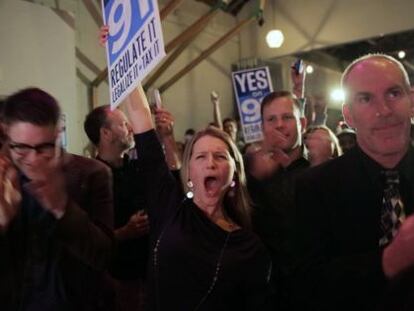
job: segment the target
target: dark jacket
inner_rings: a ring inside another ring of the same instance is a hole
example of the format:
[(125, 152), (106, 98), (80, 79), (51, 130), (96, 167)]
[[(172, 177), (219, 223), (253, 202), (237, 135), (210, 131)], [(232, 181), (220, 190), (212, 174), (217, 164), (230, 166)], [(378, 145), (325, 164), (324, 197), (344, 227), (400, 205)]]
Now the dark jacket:
[[(383, 192), (383, 184), (380, 177), (382, 168), (359, 149), (355, 148), (343, 156), (307, 171), (298, 178), (295, 194), (297, 210), (295, 227), (296, 233), (295, 246), (298, 263), (296, 273), (296, 302), (300, 303), (298, 309), (309, 310), (375, 310), (382, 299), (386, 284), (381, 264), (381, 249), (378, 242), (381, 236), (380, 220)], [(414, 186), (414, 151), (410, 150), (398, 166), (401, 181), (400, 190), (407, 215), (412, 213)]]
[(271, 177), (261, 181), (254, 179), (252, 176), (248, 176), (248, 189), (254, 203), (254, 209), (253, 218), (254, 230), (259, 236), (267, 248), (271, 256), (273, 265), (272, 274), (273, 298), (278, 310), (291, 310), (290, 277), (293, 253), (292, 246), (292, 232), (294, 220), (294, 183), (297, 177), (309, 168), (309, 161), (303, 156), (291, 163), (288, 167), (279, 169)]
[[(33, 295), (43, 291), (33, 288), (42, 282), (34, 278), (38, 276), (49, 284), (40, 284), (44, 290), (46, 303), (52, 307), (54, 299), (65, 302), (59, 305), (59, 310), (111, 310), (111, 291), (106, 279), (104, 272), (110, 260), (113, 246), (112, 227), (112, 193), (110, 172), (105, 166), (97, 161), (74, 155), (66, 154), (64, 160), (64, 171), (69, 200), (66, 212), (60, 220), (56, 220), (50, 213), (44, 211), (39, 204), (25, 189), (23, 185), (28, 180), (22, 176), (22, 201), (19, 213), (6, 232), (0, 235), (0, 298), (2, 310), (26, 310), (30, 302), (34, 311), (37, 306), (43, 306), (42, 295)], [(50, 293), (58, 293), (59, 298), (47, 296)], [(42, 274), (35, 272), (41, 268)]]

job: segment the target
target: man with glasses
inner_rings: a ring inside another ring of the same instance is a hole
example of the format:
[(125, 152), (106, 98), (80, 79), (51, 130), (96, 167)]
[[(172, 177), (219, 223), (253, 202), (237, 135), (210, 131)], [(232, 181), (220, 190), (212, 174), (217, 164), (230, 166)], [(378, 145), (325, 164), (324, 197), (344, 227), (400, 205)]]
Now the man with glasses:
[(112, 310), (112, 293), (103, 272), (110, 260), (113, 244), (112, 231), (112, 193), (110, 172), (105, 166), (97, 161), (62, 152), (59, 142), (59, 133), (58, 122), (60, 115), (60, 109), (55, 99), (41, 89), (29, 88), (18, 92), (10, 96), (6, 101), (4, 109), (4, 120), (8, 139), (0, 159), (0, 298), (2, 309), (7, 310)]
[(56, 143), (55, 145), (54, 141), (53, 143), (44, 143), (37, 145), (33, 146), (24, 144), (20, 144), (11, 142), (9, 142), (8, 146), (14, 153), (20, 156), (26, 156), (33, 150), (36, 154), (40, 154), (48, 156), (54, 156)]

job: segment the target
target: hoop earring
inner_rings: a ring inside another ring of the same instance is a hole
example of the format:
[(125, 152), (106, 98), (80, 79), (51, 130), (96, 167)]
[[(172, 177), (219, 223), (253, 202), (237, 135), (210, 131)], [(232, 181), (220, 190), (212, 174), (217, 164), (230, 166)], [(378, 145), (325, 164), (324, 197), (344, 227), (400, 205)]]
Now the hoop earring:
[(193, 189), (192, 189), (194, 185), (193, 184), (191, 180), (188, 180), (187, 182), (187, 186), (189, 189), (187, 193), (186, 192), (186, 196), (188, 199), (192, 199), (194, 196)]

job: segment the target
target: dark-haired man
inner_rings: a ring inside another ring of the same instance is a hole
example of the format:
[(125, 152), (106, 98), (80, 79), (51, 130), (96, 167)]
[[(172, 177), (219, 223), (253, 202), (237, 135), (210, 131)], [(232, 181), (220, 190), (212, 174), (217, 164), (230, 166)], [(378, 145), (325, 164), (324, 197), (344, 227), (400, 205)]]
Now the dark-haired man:
[[(114, 278), (115, 288), (117, 296), (118, 311), (137, 310), (143, 310), (143, 306), (145, 294), (145, 275), (147, 263), (149, 225), (147, 215), (145, 211), (146, 205), (145, 199), (146, 195), (145, 179), (142, 174), (137, 160), (132, 159), (127, 155), (135, 145), (133, 133), (129, 121), (123, 112), (118, 109), (111, 110), (109, 106), (100, 106), (91, 111), (87, 116), (84, 123), (84, 129), (91, 142), (97, 147), (97, 159), (103, 162), (112, 170), (114, 199), (114, 221), (115, 235), (117, 242), (117, 248), (111, 268), (111, 273)], [(167, 150), (171, 150), (171, 145), (175, 145), (172, 129), (173, 118), (169, 112), (162, 108), (158, 108), (155, 113), (158, 132)], [(168, 153), (166, 159), (172, 169), (177, 170), (179, 165), (175, 156)]]
[(255, 208), (253, 216), (255, 230), (267, 247), (272, 257), (273, 265), (273, 272), (272, 279), (275, 289), (275, 304), (281, 310), (290, 310), (290, 283), (289, 278), (292, 255), (290, 240), (290, 233), (293, 214), (293, 184), (296, 176), (310, 165), (305, 156), (302, 141), (302, 133), (306, 126), (306, 120), (303, 116), (300, 103), (290, 92), (282, 91), (269, 93), (262, 101), (261, 106), (264, 140), (262, 144), (263, 151), (269, 153), (275, 162), (274, 171), (269, 173), (270, 177), (263, 180), (254, 179), (254, 172), (250, 172), (248, 183), (249, 190), (255, 204)]
[[(112, 227), (112, 193), (110, 181), (110, 173), (105, 166), (97, 161), (65, 153), (61, 149), (57, 144), (59, 132), (58, 123), (60, 116), (60, 109), (55, 99), (40, 89), (32, 88), (20, 91), (10, 96), (6, 101), (4, 109), (4, 121), (6, 125), (8, 139), (7, 144), (11, 161), (4, 154), (0, 158), (1, 185), (0, 190), (0, 272), (1, 276), (0, 287), (1, 308), (5, 310), (112, 310), (111, 292), (108, 286), (103, 272), (109, 263), (113, 248)], [(19, 189), (21, 200), (10, 200), (10, 183)]]
[(306, 172), (297, 181), (296, 195), (297, 209), (297, 237), (295, 245), (298, 251), (297, 291), (302, 294), (296, 300), (301, 303), (300, 310), (375, 310), (383, 298), (386, 281), (381, 263), (381, 255), (383, 251), (394, 238), (405, 218), (413, 212), (414, 196), (414, 154), (410, 142), (410, 119), (413, 115), (413, 95), (407, 74), (401, 63), (390, 56), (381, 55), (368, 55), (354, 61), (345, 71), (342, 78), (342, 85), (346, 94), (343, 112), (346, 122), (356, 130), (358, 146), (342, 156)]
[(244, 141), (239, 137), (238, 124), (236, 120), (232, 118), (225, 118), (222, 123), (223, 127), (223, 130), (228, 134), (229, 134), (232, 139), (236, 144), (239, 150), (243, 150), (243, 149), (245, 145)]
[(136, 161), (131, 159), (128, 154), (135, 144), (132, 130), (128, 120), (124, 113), (118, 109), (111, 110), (109, 106), (100, 106), (91, 111), (87, 116), (84, 123), (84, 129), (89, 139), (97, 148), (97, 159), (103, 162), (111, 169), (113, 177), (114, 209), (114, 225), (117, 244), (116, 252), (111, 267), (111, 274), (114, 280), (118, 310), (142, 310), (143, 306), (145, 273), (146, 269), (148, 246), (148, 233), (149, 225), (145, 209), (145, 181), (142, 177)]

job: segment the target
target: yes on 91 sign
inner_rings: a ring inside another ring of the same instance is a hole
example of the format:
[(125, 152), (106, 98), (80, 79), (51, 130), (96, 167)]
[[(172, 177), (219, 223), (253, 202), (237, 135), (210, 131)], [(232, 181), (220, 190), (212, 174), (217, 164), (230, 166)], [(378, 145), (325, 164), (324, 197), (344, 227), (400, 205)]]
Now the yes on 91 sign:
[(108, 74), (110, 87), (111, 108), (115, 108), (165, 56), (164, 46), (158, 9), (157, 0), (102, 0), (104, 23), (109, 26), (109, 35), (107, 43)]
[(244, 139), (246, 143), (249, 143), (262, 140), (263, 138), (261, 123), (260, 105), (263, 98), (269, 93), (273, 91), (272, 84), (268, 67), (262, 67), (251, 69), (238, 71), (232, 73), (233, 86), (238, 107)]

